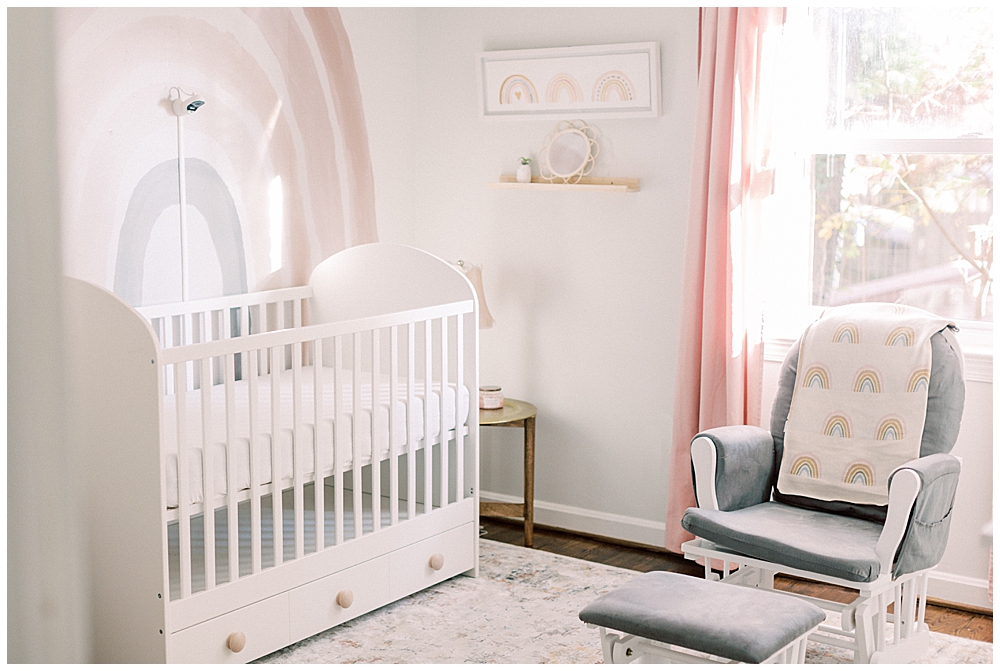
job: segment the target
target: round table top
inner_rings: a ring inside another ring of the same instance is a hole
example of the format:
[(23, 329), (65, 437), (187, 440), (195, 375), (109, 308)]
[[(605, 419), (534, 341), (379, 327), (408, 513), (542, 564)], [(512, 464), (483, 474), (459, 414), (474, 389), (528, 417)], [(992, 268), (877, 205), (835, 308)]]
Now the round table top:
[(522, 420), (533, 417), (537, 414), (537, 408), (532, 404), (512, 398), (505, 398), (503, 408), (494, 410), (486, 410), (480, 409), (479, 418), (479, 423), (481, 426), (503, 424)]

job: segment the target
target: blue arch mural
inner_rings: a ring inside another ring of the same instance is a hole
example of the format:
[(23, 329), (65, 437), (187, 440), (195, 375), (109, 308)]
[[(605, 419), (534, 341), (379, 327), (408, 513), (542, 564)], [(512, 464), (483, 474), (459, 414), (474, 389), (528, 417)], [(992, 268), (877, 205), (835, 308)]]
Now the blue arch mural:
[[(127, 208), (120, 235), (115, 266), (114, 293), (134, 307), (142, 304), (144, 261), (153, 226), (164, 210), (179, 203), (177, 160), (169, 160), (155, 166), (141, 178), (134, 189)], [(229, 189), (216, 170), (204, 160), (189, 157), (186, 161), (186, 194), (188, 206), (198, 209), (206, 220), (222, 273), (224, 296), (247, 292), (246, 259), (238, 213)]]

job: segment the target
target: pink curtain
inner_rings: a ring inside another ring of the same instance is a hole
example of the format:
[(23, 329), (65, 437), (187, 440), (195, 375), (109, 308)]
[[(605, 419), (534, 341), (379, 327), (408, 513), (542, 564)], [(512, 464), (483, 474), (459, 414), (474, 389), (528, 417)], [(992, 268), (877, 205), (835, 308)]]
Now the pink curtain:
[(772, 192), (772, 172), (767, 168), (770, 131), (766, 85), (770, 52), (768, 30), (780, 27), (784, 13), (782, 8), (701, 8), (700, 27), (697, 117), (684, 282), (684, 293), (675, 392), (671, 465), (666, 524), (666, 548), (679, 553), (681, 543), (693, 537), (679, 526), (685, 509), (695, 505), (690, 466), (690, 441), (698, 431), (726, 425), (761, 423), (762, 323), (757, 254), (761, 200)]

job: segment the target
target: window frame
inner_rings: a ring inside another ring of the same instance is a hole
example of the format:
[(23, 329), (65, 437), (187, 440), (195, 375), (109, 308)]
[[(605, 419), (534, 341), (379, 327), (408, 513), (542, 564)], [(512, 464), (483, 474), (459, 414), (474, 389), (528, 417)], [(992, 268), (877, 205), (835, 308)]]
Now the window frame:
[[(812, 305), (813, 228), (809, 223), (815, 215), (814, 188), (812, 182), (811, 156), (829, 154), (994, 154), (992, 133), (970, 133), (956, 136), (878, 135), (863, 130), (851, 131), (840, 129), (808, 134), (782, 155), (780, 149), (772, 154), (775, 171), (774, 194), (765, 201), (765, 208), (770, 207), (770, 231), (765, 230), (761, 258), (763, 276), (765, 359), (783, 358), (785, 351), (822, 312), (826, 307)], [(954, 320), (959, 329), (958, 339), (967, 357), (982, 358), (988, 364), (990, 381), (992, 381), (993, 321)], [(811, 27), (811, 10), (807, 8), (790, 9), (789, 23)], [(800, 271), (774, 270), (795, 265)], [(768, 255), (779, 262), (767, 264)]]

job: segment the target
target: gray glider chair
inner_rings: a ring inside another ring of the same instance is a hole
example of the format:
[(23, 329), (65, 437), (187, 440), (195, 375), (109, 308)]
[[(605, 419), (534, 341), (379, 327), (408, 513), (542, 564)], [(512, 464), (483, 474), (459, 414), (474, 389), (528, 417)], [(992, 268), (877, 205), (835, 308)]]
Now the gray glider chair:
[(771, 417), (771, 432), (752, 426), (723, 427), (699, 433), (690, 444), (697, 508), (688, 508), (681, 525), (697, 537), (681, 546), (687, 558), (706, 560), (706, 578), (715, 579), (709, 567), (724, 565), (722, 580), (773, 590), (773, 575), (781, 573), (858, 590), (859, 596), (848, 605), (802, 596), (827, 611), (840, 611), (840, 627), (824, 624), (811, 639), (853, 650), (856, 663), (909, 662), (923, 654), (930, 640), (924, 616), (928, 572), (940, 561), (946, 547), (961, 462), (949, 453), (955, 444), (963, 411), (965, 393), (962, 356), (954, 335), (946, 329), (931, 336), (932, 360), (926, 415), (919, 457), (896, 469), (889, 478), (888, 506), (864, 505), (781, 494), (776, 487), (777, 471), (782, 456), (785, 426), (795, 385), (799, 346), (794, 344), (783, 362)]

